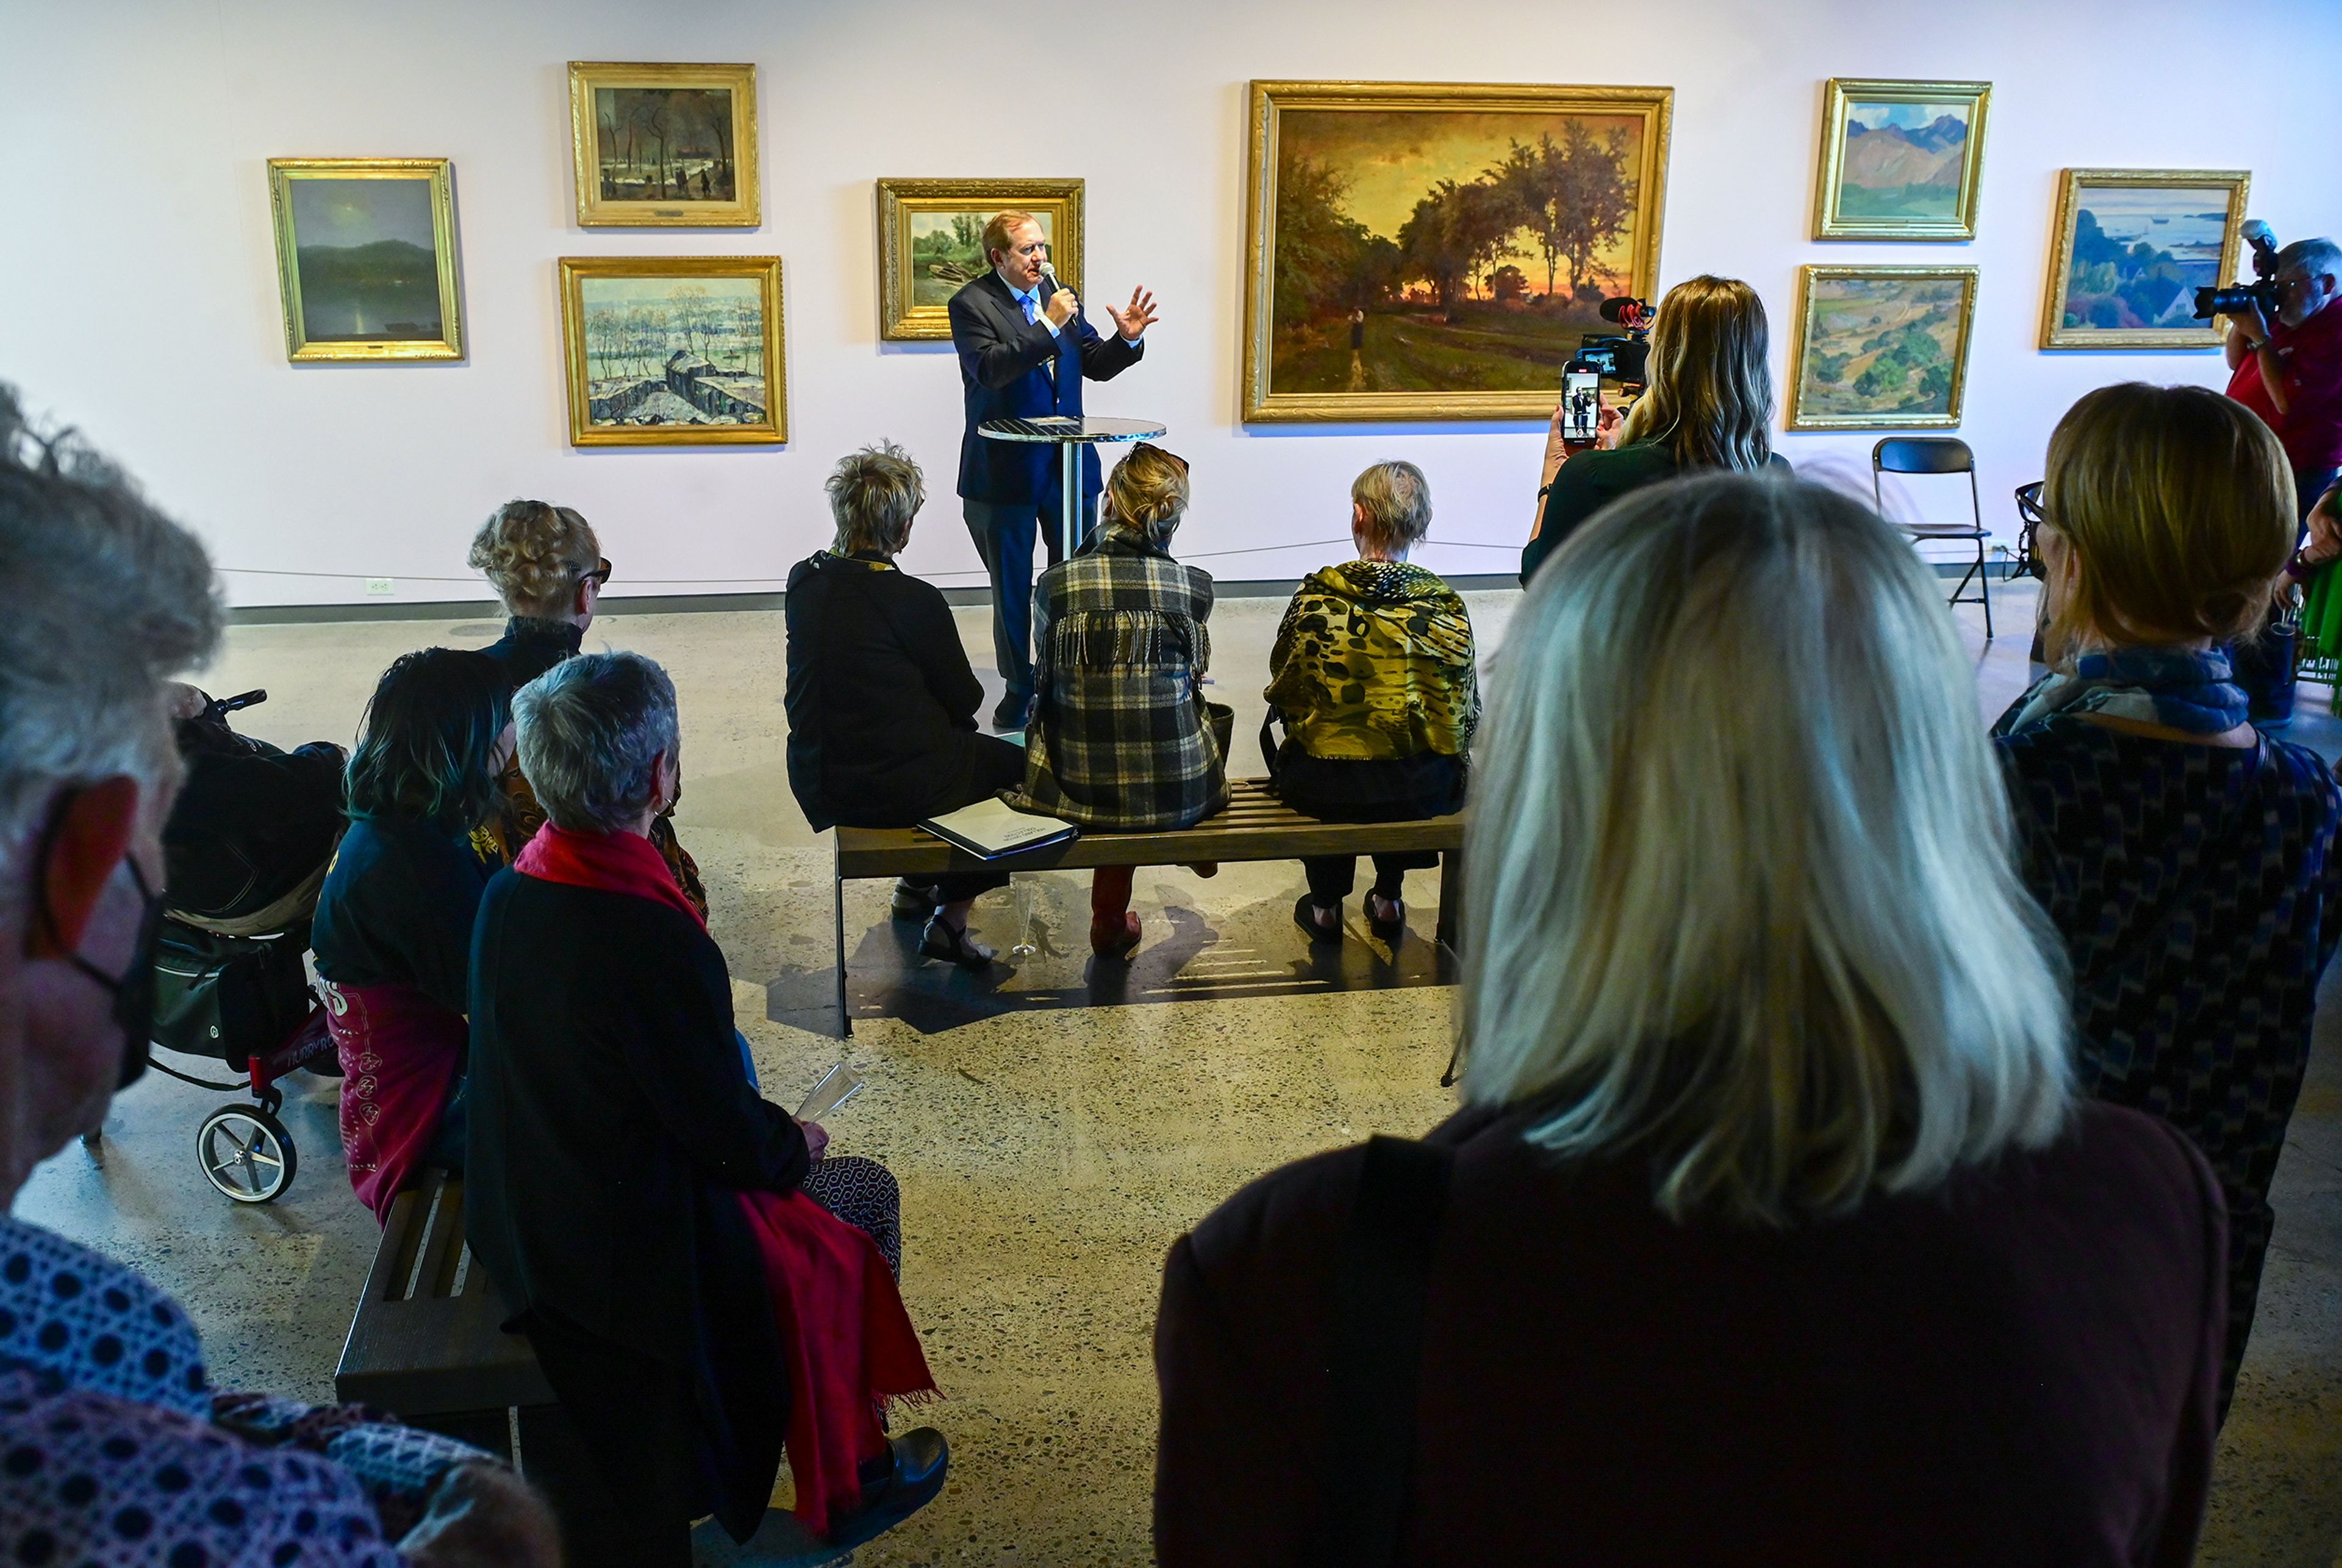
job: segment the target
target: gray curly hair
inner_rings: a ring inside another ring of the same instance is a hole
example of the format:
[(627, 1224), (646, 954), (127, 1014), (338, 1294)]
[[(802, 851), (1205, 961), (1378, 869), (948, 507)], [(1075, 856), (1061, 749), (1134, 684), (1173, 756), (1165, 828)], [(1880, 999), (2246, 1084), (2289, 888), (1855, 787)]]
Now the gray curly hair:
[(565, 830), (607, 834), (626, 829), (656, 799), (656, 760), (662, 752), (674, 758), (679, 746), (676, 699), (672, 681), (656, 663), (636, 653), (585, 654), (565, 661), (520, 688), (512, 701), (519, 761), (524, 775), (551, 820)]
[(487, 576), (510, 614), (549, 618), (568, 614), (579, 581), (596, 569), (600, 557), (599, 541), (588, 522), (575, 510), (535, 500), (515, 499), (503, 504), (478, 531), (468, 553), (468, 565)]
[(0, 619), (0, 914), (13, 913), (23, 893), (22, 862), (60, 789), (125, 774), (151, 789), (175, 779), (176, 762), (164, 710), (165, 681), (205, 663), (217, 647), (225, 616), (214, 574), (202, 544), (145, 501), (133, 480), (67, 430), (44, 434), (26, 419), (15, 389), (0, 384), (0, 596), (11, 608)]

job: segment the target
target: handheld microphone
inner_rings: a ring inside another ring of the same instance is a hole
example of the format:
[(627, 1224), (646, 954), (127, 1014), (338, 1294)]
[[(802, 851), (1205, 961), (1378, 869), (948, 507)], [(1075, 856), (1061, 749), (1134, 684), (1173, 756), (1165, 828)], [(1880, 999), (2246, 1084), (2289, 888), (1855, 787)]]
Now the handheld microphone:
[(1071, 295), (1075, 293), (1068, 286), (1062, 284), (1056, 275), (1053, 265), (1049, 260), (1045, 258), (1041, 264), (1042, 275), (1052, 286), (1053, 292), (1062, 290)]

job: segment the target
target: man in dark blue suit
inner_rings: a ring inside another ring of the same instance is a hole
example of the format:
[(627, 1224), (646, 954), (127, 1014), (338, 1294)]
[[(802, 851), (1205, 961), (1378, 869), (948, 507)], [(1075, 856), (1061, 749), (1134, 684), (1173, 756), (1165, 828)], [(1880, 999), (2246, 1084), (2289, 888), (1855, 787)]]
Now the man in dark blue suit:
[[(1049, 252), (1041, 227), (1029, 214), (1010, 211), (993, 217), (982, 238), (992, 269), (958, 290), (947, 310), (962, 373), (966, 416), (958, 483), (966, 524), (991, 579), (996, 663), (1007, 691), (991, 718), (998, 730), (1024, 726), (1036, 694), (1029, 645), (1035, 532), (1040, 530), (1053, 564), (1059, 557), (1065, 445), (994, 441), (977, 434), (978, 424), (995, 419), (1083, 414), (1083, 379), (1108, 380), (1142, 356), (1144, 329), (1156, 319), (1152, 294), (1136, 289), (1126, 311), (1107, 307), (1118, 335), (1104, 339), (1084, 319), (1076, 297), (1043, 271)], [(1093, 526), (1101, 478), (1096, 450), (1083, 444), (1082, 536)]]

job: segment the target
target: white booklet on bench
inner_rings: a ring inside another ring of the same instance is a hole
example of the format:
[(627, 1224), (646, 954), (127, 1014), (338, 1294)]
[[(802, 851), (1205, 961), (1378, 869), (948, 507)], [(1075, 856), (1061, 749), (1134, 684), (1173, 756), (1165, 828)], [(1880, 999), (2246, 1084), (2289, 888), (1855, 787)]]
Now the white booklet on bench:
[(1055, 817), (1020, 811), (994, 796), (935, 818), (921, 820), (915, 825), (979, 858), (989, 859), (1056, 844), (1078, 836), (1078, 826)]

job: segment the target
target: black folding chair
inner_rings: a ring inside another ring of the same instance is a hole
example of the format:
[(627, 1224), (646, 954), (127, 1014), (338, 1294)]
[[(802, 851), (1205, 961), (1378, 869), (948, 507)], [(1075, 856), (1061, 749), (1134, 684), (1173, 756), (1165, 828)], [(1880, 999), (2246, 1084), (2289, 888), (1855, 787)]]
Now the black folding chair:
[[(1983, 605), (1987, 642), (1994, 636), (1987, 573), (1987, 531), (1982, 526), (1973, 454), (1966, 443), (1955, 437), (1897, 437), (1879, 440), (1873, 449), (1874, 504), (1883, 512), (1880, 475), (1887, 472), (1901, 474), (1966, 474), (1970, 482), (1973, 522), (1970, 526), (1904, 522), (1895, 524), (1916, 544), (1963, 541), (1973, 543), (1977, 556), (1953, 590), (1948, 604), (1977, 603)], [(1965, 594), (1971, 581), (1978, 588), (1977, 596)]]

